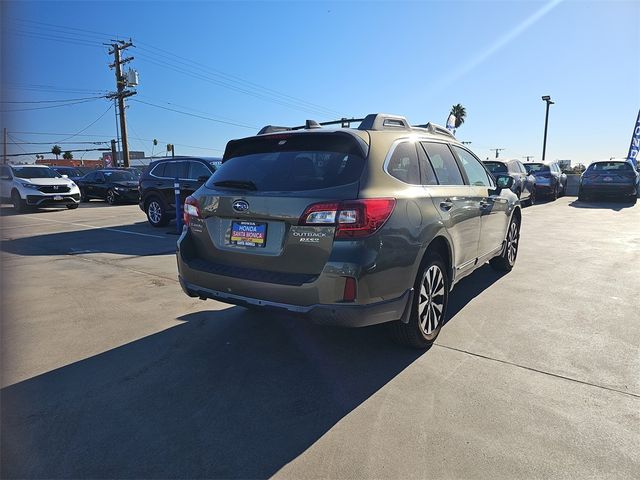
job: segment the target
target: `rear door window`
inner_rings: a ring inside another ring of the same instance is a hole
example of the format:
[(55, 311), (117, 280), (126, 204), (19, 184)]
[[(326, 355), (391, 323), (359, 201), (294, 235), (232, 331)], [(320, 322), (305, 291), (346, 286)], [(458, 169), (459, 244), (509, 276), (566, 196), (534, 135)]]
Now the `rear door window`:
[(456, 161), (447, 144), (426, 142), (421, 142), (435, 171), (436, 176), (440, 185), (464, 185), (465, 183)]
[(186, 162), (180, 161), (169, 161), (171, 162), (166, 162), (162, 176), (165, 178), (173, 178), (171, 179), (180, 178), (186, 178), (185, 166)]
[(403, 142), (397, 145), (387, 165), (387, 170), (389, 174), (405, 183), (416, 185), (421, 185), (420, 171), (415, 143), (411, 142)]
[(362, 148), (359, 142), (350, 135), (342, 133), (305, 134), (281, 134), (260, 136), (229, 142), (226, 149), (223, 162), (207, 182), (208, 188), (229, 188), (238, 183), (251, 185), (255, 190), (264, 192), (299, 191), (322, 189), (350, 184), (359, 180), (365, 164)]
[(418, 153), (419, 162), (421, 174), (421, 181), (423, 185), (437, 185), (438, 183), (433, 167), (426, 154), (422, 145), (418, 143), (416, 145)]

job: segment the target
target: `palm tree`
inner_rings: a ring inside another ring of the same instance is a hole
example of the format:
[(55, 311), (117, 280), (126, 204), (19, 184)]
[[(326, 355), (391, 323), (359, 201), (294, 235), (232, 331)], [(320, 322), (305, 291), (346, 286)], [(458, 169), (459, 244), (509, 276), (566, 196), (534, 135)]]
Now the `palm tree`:
[(73, 159), (73, 155), (72, 152), (68, 151), (66, 151), (65, 153), (64, 151), (63, 157), (64, 159), (69, 160)]
[(456, 129), (460, 127), (464, 122), (466, 117), (466, 111), (465, 107), (460, 104), (457, 104), (452, 106), (450, 113), (450, 115), (454, 115), (456, 117), (455, 126)]
[(54, 145), (51, 150), (51, 153), (55, 155), (56, 156), (56, 160), (58, 160), (58, 156), (62, 153), (60, 146), (56, 145)]

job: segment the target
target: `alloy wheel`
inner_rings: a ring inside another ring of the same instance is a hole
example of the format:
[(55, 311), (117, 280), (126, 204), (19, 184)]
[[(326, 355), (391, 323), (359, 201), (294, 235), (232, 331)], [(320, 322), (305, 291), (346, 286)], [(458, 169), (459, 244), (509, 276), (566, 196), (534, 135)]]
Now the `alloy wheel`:
[(517, 256), (519, 236), (518, 225), (515, 221), (512, 221), (507, 238), (507, 243), (506, 248), (507, 258), (510, 265), (514, 265)]
[(424, 275), (420, 287), (420, 291), (418, 303), (418, 313), (420, 325), (423, 332), (428, 335), (432, 333), (439, 327), (442, 320), (445, 300), (445, 283), (443, 274), (438, 265), (431, 265)]
[(115, 204), (115, 195), (113, 191), (109, 190), (107, 193), (106, 201), (111, 205)]
[(154, 224), (160, 223), (162, 216), (162, 210), (160, 205), (157, 201), (153, 200), (149, 203), (147, 210), (148, 216), (150, 221)]

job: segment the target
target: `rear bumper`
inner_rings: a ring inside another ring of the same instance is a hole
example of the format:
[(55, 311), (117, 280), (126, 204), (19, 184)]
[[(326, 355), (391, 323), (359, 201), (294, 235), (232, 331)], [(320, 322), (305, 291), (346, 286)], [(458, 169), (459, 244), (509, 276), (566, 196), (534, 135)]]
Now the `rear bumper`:
[(252, 308), (304, 317), (318, 324), (345, 327), (363, 327), (395, 320), (403, 318), (412, 299), (412, 291), (408, 290), (398, 298), (366, 305), (344, 304), (333, 304), (329, 305), (321, 304), (303, 306), (267, 301), (214, 290), (195, 285), (179, 277), (180, 284), (185, 294), (191, 297), (198, 297), (202, 299), (212, 299), (226, 303)]
[(633, 184), (590, 184), (586, 185), (582, 184), (580, 188), (584, 194), (611, 196), (629, 196), (637, 194), (637, 186)]

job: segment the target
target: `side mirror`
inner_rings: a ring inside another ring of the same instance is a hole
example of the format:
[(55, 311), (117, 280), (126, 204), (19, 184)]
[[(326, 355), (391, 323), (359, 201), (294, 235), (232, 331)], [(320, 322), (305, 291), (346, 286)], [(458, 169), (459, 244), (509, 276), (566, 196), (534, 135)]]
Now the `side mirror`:
[(7, 175), (3, 176), (2, 177), (1, 175), (0, 180), (12, 180), (12, 177)]
[(499, 175), (496, 177), (496, 181), (497, 189), (500, 190), (505, 189), (509, 189), (513, 186), (514, 180), (513, 178), (507, 175)]

